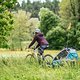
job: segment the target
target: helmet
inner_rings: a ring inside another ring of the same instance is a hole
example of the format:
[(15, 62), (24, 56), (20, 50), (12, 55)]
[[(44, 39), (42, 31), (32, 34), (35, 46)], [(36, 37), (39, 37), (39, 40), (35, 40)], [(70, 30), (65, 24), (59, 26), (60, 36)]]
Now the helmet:
[(37, 33), (42, 31), (39, 30), (41, 29), (36, 29), (35, 32), (37, 32)]

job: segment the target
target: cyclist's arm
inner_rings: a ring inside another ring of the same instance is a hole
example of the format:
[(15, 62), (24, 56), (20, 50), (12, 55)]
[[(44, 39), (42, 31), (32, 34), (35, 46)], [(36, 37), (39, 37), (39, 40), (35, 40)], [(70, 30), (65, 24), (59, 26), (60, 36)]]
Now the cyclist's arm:
[(37, 37), (35, 36), (30, 44), (28, 48), (30, 48), (36, 41)]
[(39, 44), (36, 46), (37, 49), (40, 45)]

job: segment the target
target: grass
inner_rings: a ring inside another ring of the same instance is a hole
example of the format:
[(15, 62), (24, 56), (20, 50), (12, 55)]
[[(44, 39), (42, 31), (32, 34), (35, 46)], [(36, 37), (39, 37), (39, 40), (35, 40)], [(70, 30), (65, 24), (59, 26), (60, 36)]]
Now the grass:
[(8, 59), (3, 58), (1, 59), (0, 60), (0, 80), (79, 80), (80, 78), (80, 65), (73, 66), (73, 67), (65, 65), (64, 67), (48, 68), (50, 67), (42, 67), (42, 65), (40, 65), (37, 63), (28, 63), (26, 60), (18, 58), (6, 58)]
[[(30, 63), (23, 58), (18, 58), (20, 57), (16, 58), (17, 57), (13, 58), (15, 57), (10, 57), (8, 58), (0, 58), (0, 80), (79, 80), (80, 78), (80, 65), (79, 63), (74, 66), (68, 66), (65, 62), (65, 65), (61, 67), (61, 66), (59, 67), (51, 68), (40, 65), (37, 63)], [(46, 53), (47, 52), (51, 54), (51, 53), (53, 54), (56, 52), (59, 52), (57, 51), (55, 51), (54, 52), (54, 53), (52, 53), (53, 51), (49, 51), (45, 51), (45, 55)], [(79, 52), (78, 53), (79, 55)]]

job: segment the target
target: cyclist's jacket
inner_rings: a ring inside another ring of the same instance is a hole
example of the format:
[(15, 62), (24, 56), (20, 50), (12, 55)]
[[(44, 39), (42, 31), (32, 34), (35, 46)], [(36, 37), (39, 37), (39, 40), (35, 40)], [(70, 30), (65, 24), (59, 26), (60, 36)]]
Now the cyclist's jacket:
[(37, 40), (38, 44), (36, 47), (36, 48), (42, 45), (48, 45), (48, 43), (46, 39), (44, 37), (42, 33), (39, 33), (35, 35), (32, 41), (29, 46), (29, 49)]

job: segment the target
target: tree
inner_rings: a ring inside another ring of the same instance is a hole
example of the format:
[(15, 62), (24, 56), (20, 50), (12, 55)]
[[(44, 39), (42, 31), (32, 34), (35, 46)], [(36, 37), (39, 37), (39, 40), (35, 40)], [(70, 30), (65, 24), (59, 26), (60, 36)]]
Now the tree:
[(65, 30), (59, 26), (56, 26), (56, 28), (52, 28), (47, 34), (46, 37), (50, 45), (49, 44), (49, 49), (61, 49), (65, 46), (65, 42), (66, 36), (65, 37), (66, 33)]
[(23, 0), (21, 6), (22, 4), (21, 9), (25, 10), (26, 6), (26, 4), (24, 0)]
[(71, 17), (70, 8), (70, 4), (69, 0), (62, 0), (60, 4), (60, 9), (59, 13), (61, 17), (61, 18), (65, 19), (69, 19)]
[(40, 10), (40, 8), (45, 7), (43, 8), (48, 8), (55, 13), (58, 14), (59, 8), (59, 4), (58, 6), (59, 2), (58, 0), (52, 0), (54, 1), (48, 0), (46, 0), (46, 1), (42, 3), (41, 1), (33, 1), (31, 4), (30, 0), (28, 0), (27, 3), (24, 1), (23, 0), (21, 8), (27, 12), (28, 12), (32, 13), (31, 17), (35, 17), (39, 18), (38, 14)]
[[(60, 4), (60, 13), (61, 17), (67, 21), (67, 24), (70, 24), (71, 22), (71, 27), (69, 31), (67, 32), (67, 36), (69, 40), (68, 41), (68, 46), (74, 46), (79, 49), (78, 45), (79, 46), (80, 45), (79, 42), (79, 38), (80, 36), (76, 36), (80, 34), (79, 33), (80, 30), (78, 30), (79, 26), (77, 26), (80, 21), (80, 16), (79, 18), (80, 12), (79, 13), (80, 7), (80, 1), (78, 0), (62, 0), (62, 2)], [(67, 25), (66, 27), (68, 27)]]
[(14, 24), (14, 29), (11, 33), (9, 43), (11, 49), (13, 50), (18, 49), (22, 50), (23, 48), (23, 43), (24, 41), (28, 41), (32, 39), (34, 29), (35, 29), (37, 22), (38, 24), (38, 19), (33, 19), (29, 17), (31, 17), (31, 13), (27, 12), (26, 14), (26, 11), (20, 10), (19, 9), (17, 14), (16, 12), (14, 15), (14, 21), (15, 19)]
[(69, 21), (70, 20), (75, 17), (76, 20), (77, 18), (77, 21), (80, 17), (79, 18), (80, 11), (79, 13), (80, 7), (80, 1), (78, 0), (62, 0), (62, 2), (60, 4), (60, 12), (59, 12), (61, 17), (64, 19), (67, 19), (67, 17)]
[(39, 13), (40, 23), (40, 28), (41, 30), (44, 34), (46, 37), (47, 32), (53, 28), (54, 27), (56, 27), (59, 20), (59, 17), (53, 13), (53, 12), (46, 8), (41, 8)]
[(19, 11), (17, 10), (21, 9), (19, 2), (18, 1), (14, 8), (14, 11)]
[(35, 17), (39, 18), (38, 14), (41, 7), (42, 7), (42, 3), (41, 5), (40, 1), (36, 1), (32, 3), (32, 8), (33, 6), (32, 11), (32, 16), (30, 17)]
[(7, 37), (9, 36), (10, 32), (13, 28), (13, 17), (11, 11), (11, 10), (14, 6), (16, 4), (16, 0), (0, 0), (0, 47), (4, 47), (2, 48), (6, 47), (7, 49), (8, 45), (7, 43), (8, 41)]
[(51, 0), (53, 1), (49, 0), (45, 0), (47, 1), (43, 3), (43, 5), (44, 7), (49, 9), (54, 12), (54, 13), (58, 15), (59, 7), (59, 1), (57, 0)]

